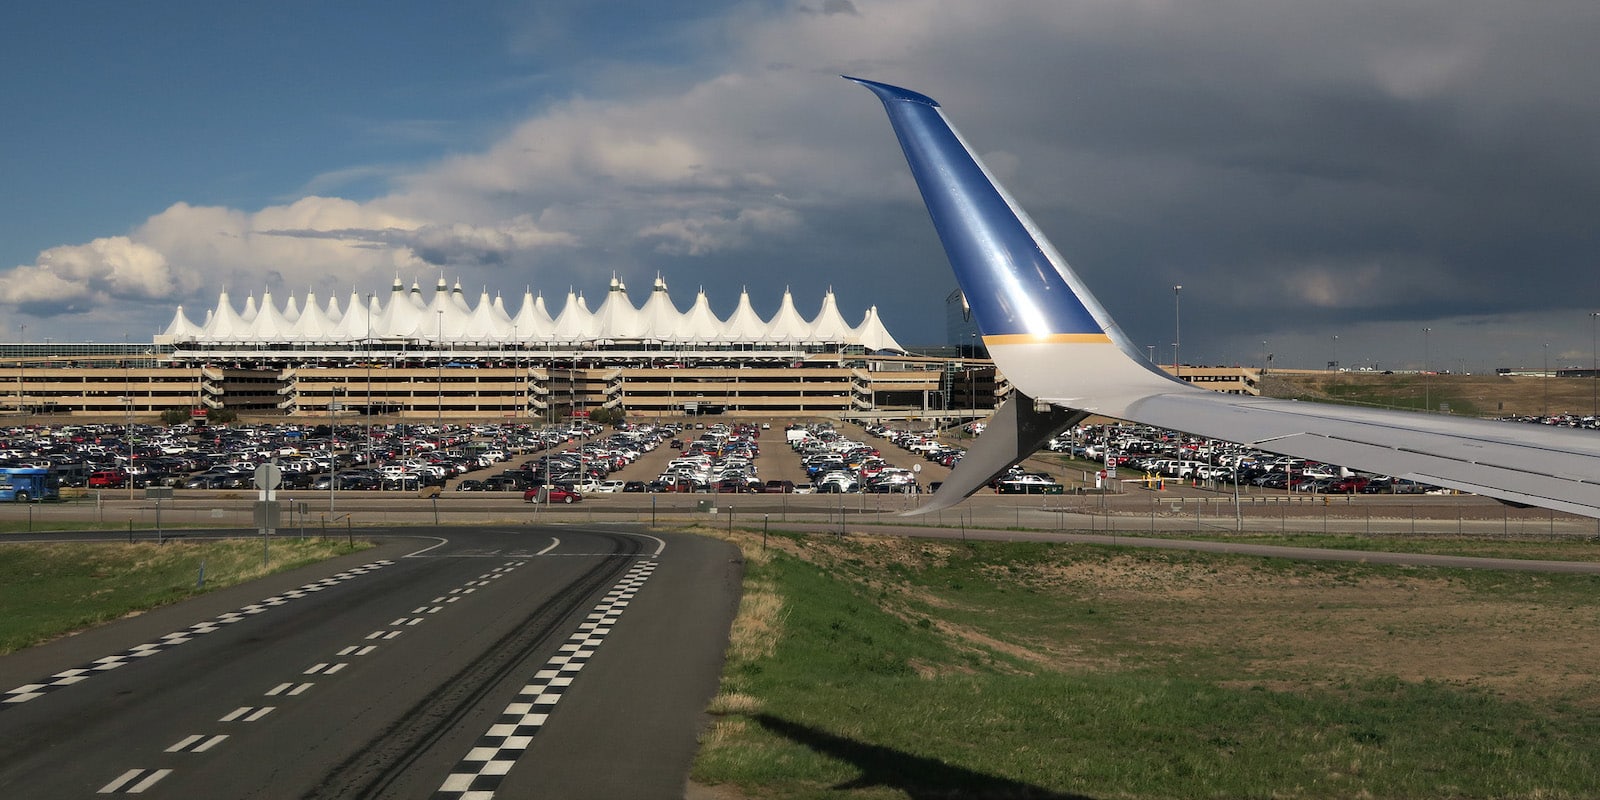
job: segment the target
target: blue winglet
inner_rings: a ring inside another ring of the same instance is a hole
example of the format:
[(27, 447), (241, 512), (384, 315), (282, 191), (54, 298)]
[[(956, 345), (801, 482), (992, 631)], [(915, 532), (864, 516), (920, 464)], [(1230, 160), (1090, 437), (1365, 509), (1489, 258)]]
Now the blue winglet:
[(1059, 260), (1028, 219), (985, 170), (945, 118), (936, 100), (896, 86), (845, 76), (876, 93), (884, 105), (960, 285), (986, 340), (996, 337), (1024, 337), (1032, 341), (1068, 340), (1083, 337), (1103, 338), (1108, 332), (1073, 289), (1055, 261)]

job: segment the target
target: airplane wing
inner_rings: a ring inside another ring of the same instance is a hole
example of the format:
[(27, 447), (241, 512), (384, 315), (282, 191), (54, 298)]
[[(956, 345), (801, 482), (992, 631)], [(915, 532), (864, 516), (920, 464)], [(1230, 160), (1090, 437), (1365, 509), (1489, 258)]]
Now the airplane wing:
[(938, 103), (925, 95), (878, 82), (847, 77), (874, 92), (883, 103), (958, 280), (994, 362), (1017, 390), (935, 496), (914, 514), (952, 507), (1004, 470), (1031, 454), (1054, 434), (1092, 413), (1245, 444), (1267, 451), (1378, 472), (1518, 503), (1600, 518), (1600, 434), (1413, 412), (1379, 410), (1220, 394), (1175, 380), (1144, 359), (1076, 274), (950, 124)]

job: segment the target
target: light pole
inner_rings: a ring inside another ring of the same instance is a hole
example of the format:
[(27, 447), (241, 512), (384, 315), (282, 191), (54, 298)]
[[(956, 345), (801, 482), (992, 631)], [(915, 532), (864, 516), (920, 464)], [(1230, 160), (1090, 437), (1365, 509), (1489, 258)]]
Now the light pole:
[(436, 422), (441, 436), (443, 432), (442, 414), (443, 410), (443, 341), (442, 326), (444, 313), (442, 309), (436, 311), (438, 322), (438, 336), (436, 344), (437, 400)]
[[(969, 422), (976, 423), (976, 391), (975, 370), (969, 363), (968, 374), (968, 387), (971, 410), (970, 418)], [(973, 332), (968, 334), (971, 341), (970, 352), (970, 358), (977, 358), (976, 341), (977, 333)]]
[(1337, 372), (1339, 369), (1339, 362), (1337, 350), (1339, 338), (1339, 335), (1332, 335), (1332, 359), (1329, 365), (1331, 371)]
[(971, 410), (970, 411), (970, 422), (975, 423), (977, 418), (976, 415), (976, 368), (969, 366), (968, 371), (968, 387)]
[(1264, 376), (1267, 372), (1267, 365), (1269, 357), (1268, 350), (1268, 344), (1267, 340), (1261, 340), (1261, 374)]
[(336, 487), (339, 470), (337, 458), (337, 426), (336, 413), (339, 409), (338, 396), (338, 387), (334, 384), (330, 389), (330, 396), (328, 405), (330, 426), (329, 461), (330, 466), (329, 505), (329, 513), (335, 512)]
[(124, 368), (126, 417), (125, 433), (128, 441), (128, 448), (129, 456), (126, 482), (130, 501), (135, 499), (134, 484), (134, 472), (136, 456), (132, 426), (133, 422), (134, 400), (131, 390), (131, 368), (127, 360), (128, 352), (128, 334), (123, 334), (124, 346), (121, 354)]
[(517, 325), (513, 321), (511, 343), (513, 347), (513, 398), (512, 417), (513, 423), (518, 416), (523, 399), (519, 391), (521, 383), (520, 370), (520, 345), (517, 340)]
[(18, 366), (17, 410), (23, 425), (27, 424), (27, 417), (25, 407), (25, 399), (26, 331), (26, 324), (19, 324), (21, 343), (19, 351)]
[(1541, 380), (1543, 400), (1543, 407), (1542, 416), (1549, 417), (1549, 370), (1548, 353), (1549, 343), (1545, 342), (1542, 347), (1543, 351), (1543, 363), (1541, 375)]
[(1174, 292), (1175, 303), (1174, 308), (1174, 328), (1175, 332), (1173, 346), (1174, 355), (1173, 360), (1175, 377), (1181, 378), (1181, 370), (1179, 356), (1179, 351), (1181, 340), (1180, 312), (1181, 308), (1181, 293), (1182, 285), (1174, 285)]
[(372, 438), (371, 434), (372, 422), (372, 374), (373, 349), (372, 344), (372, 308), (375, 295), (369, 291), (367, 296), (366, 321), (366, 328), (364, 340), (366, 351), (366, 395), (365, 418), (365, 452), (363, 458), (363, 463), (369, 466), (372, 459)]
[(1147, 345), (1147, 357), (1149, 361), (1152, 365), (1155, 365), (1154, 354), (1155, 345)]
[(1597, 325), (1600, 325), (1600, 312), (1591, 312), (1591, 337), (1592, 359), (1591, 379), (1592, 395), (1592, 416), (1596, 418), (1596, 424), (1600, 426), (1600, 335), (1597, 335)]
[(1423, 366), (1425, 389), (1425, 397), (1424, 412), (1431, 410), (1431, 372), (1429, 367), (1430, 359), (1429, 341), (1432, 328), (1430, 327), (1423, 328), (1424, 338), (1424, 368)]

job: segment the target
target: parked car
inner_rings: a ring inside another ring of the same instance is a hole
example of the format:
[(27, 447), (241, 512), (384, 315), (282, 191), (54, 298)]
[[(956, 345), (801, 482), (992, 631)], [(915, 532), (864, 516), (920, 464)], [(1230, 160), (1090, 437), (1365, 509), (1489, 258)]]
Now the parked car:
[(88, 488), (121, 488), (126, 486), (128, 479), (128, 474), (120, 470), (101, 470), (90, 474), (87, 481)]
[(996, 490), (1000, 493), (1040, 494), (1060, 494), (1064, 493), (1064, 486), (1050, 478), (1039, 475), (1030, 475), (1027, 474), (999, 482)]
[(572, 489), (558, 485), (547, 485), (543, 487), (527, 489), (524, 494), (524, 501), (532, 503), (543, 502), (547, 504), (555, 503), (570, 504), (583, 500), (582, 494)]
[(1340, 479), (1329, 485), (1327, 489), (1328, 493), (1336, 493), (1351, 494), (1360, 492), (1369, 484), (1369, 479), (1363, 477), (1355, 476)]

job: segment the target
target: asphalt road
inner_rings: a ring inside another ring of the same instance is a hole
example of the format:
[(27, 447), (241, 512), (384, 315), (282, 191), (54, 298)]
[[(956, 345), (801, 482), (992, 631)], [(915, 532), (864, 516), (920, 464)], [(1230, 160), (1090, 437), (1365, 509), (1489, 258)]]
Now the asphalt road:
[(121, 794), (174, 798), (681, 797), (707, 700), (715, 692), (728, 630), (737, 605), (742, 566), (735, 548), (699, 537), (570, 526), (391, 531), (373, 550), (213, 593), (0, 659), (0, 797), (67, 798)]

